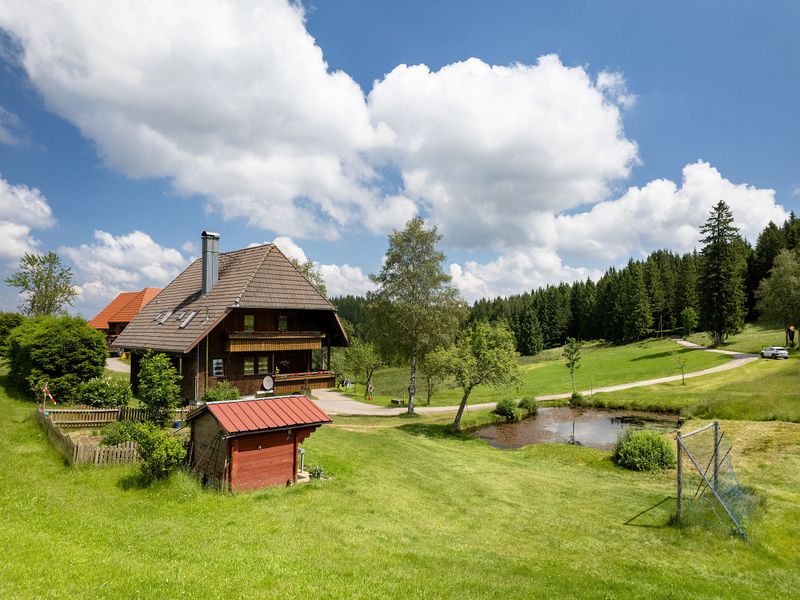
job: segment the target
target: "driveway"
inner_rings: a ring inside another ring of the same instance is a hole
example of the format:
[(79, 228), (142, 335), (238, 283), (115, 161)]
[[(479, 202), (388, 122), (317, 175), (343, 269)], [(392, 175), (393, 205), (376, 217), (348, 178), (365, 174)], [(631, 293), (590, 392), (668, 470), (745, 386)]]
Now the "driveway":
[(111, 357), (106, 359), (106, 368), (112, 371), (117, 372), (126, 373), (130, 373), (130, 365), (124, 362), (119, 358)]
[[(330, 415), (392, 416), (396, 416), (407, 412), (407, 407), (390, 408), (376, 406), (354, 400), (334, 390), (315, 390), (314, 395), (318, 398), (317, 404)], [(733, 358), (727, 363), (699, 371), (687, 373), (683, 377), (687, 379), (735, 369), (760, 358), (759, 355), (714, 349), (702, 346), (677, 338), (675, 342), (687, 348), (729, 355)], [(682, 380), (681, 374), (602, 387), (579, 392), (587, 396), (598, 393), (619, 391), (632, 388), (649, 386)], [(454, 412), (459, 408), (455, 405), (434, 407), (420, 406), (415, 407), (415, 411), (420, 414), (430, 414)], [(558, 400), (571, 398), (571, 392), (537, 396), (536, 401)], [(466, 406), (466, 410), (493, 409), (497, 403), (480, 403)]]

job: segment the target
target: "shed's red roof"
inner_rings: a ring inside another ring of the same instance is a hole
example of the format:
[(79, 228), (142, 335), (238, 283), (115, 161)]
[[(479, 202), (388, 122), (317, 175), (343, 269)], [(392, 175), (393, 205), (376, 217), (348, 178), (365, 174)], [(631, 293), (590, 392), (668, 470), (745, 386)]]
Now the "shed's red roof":
[[(205, 408), (212, 414), (229, 434), (304, 426), (332, 422), (329, 416), (308, 397), (300, 395), (214, 402), (208, 403)], [(201, 410), (190, 415), (189, 420), (205, 411)]]

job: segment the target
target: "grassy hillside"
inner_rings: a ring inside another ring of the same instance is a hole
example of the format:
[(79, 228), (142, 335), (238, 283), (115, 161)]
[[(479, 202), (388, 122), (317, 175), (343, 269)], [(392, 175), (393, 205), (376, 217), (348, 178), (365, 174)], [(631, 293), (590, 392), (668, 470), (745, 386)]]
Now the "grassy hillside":
[(542, 445), (514, 451), (494, 450), (482, 441), (449, 435), (435, 418), (341, 419), (314, 434), (306, 444), (309, 462), (321, 462), (334, 478), (317, 483), (236, 496), (204, 491), (185, 474), (149, 489), (141, 489), (135, 467), (75, 468), (65, 467), (32, 419), (32, 405), (10, 399), (0, 390), (0, 520), (0, 545), (4, 550), (0, 581), (0, 598), (73, 597), (117, 598), (210, 597), (452, 597), (519, 598), (544, 597), (790, 597), (800, 586), (800, 425), (730, 422), (722, 425), (734, 446), (739, 478), (766, 499), (765, 507), (747, 526), (752, 541), (744, 543), (712, 523), (678, 528), (667, 525), (674, 505), (670, 500), (627, 525), (636, 514), (674, 494), (674, 472), (650, 475), (620, 470), (603, 451), (563, 445)]
[[(729, 361), (728, 357), (718, 354), (685, 349), (668, 339), (651, 340), (620, 346), (592, 342), (585, 345), (580, 368), (576, 371), (576, 387), (581, 390), (604, 386), (672, 375), (677, 373), (671, 353), (676, 351), (687, 359), (686, 372), (705, 369)], [(549, 349), (534, 357), (520, 357), (523, 381), (521, 389), (511, 392), (499, 392), (487, 386), (477, 387), (470, 396), (470, 403), (493, 402), (506, 394), (515, 397), (544, 395), (571, 391), (569, 373), (561, 359), (561, 349)], [(375, 375), (373, 404), (387, 405), (391, 398), (405, 398), (409, 380), (408, 366), (380, 369)], [(461, 391), (451, 382), (447, 382), (435, 392), (431, 405), (454, 405), (461, 401)], [(418, 403), (424, 404), (426, 396), (424, 378), (420, 372), (418, 378)], [(363, 385), (352, 397), (363, 399)]]
[(789, 360), (776, 360), (761, 359), (734, 370), (686, 380), (685, 386), (677, 382), (596, 395), (584, 400), (589, 404), (606, 407), (627, 408), (681, 412), (685, 415), (706, 418), (763, 420), (800, 421), (800, 357), (793, 353)]
[[(783, 329), (777, 329), (755, 324), (748, 324), (741, 333), (728, 338), (719, 348), (728, 350), (752, 353), (758, 353), (763, 348), (769, 346), (781, 346), (785, 345), (785, 335)], [(712, 345), (713, 341), (707, 333), (701, 332), (687, 336), (688, 340), (698, 344), (708, 346)]]

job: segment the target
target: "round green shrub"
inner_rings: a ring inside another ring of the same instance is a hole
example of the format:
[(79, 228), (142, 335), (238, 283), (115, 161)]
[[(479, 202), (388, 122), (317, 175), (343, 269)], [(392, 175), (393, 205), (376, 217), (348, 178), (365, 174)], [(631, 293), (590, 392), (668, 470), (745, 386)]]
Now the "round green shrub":
[(80, 384), (101, 375), (108, 355), (105, 338), (101, 332), (90, 327), (83, 319), (76, 317), (58, 317), (48, 316), (27, 319), (9, 331), (2, 352), (9, 369), (8, 378), (19, 391), (32, 392), (35, 399), (42, 399), (41, 387), (46, 383), (57, 402), (70, 403), (80, 402)]
[(241, 396), (240, 390), (234, 385), (227, 381), (221, 381), (215, 386), (205, 391), (203, 398), (204, 402), (235, 400)]
[(493, 411), (493, 413), (506, 419), (509, 422), (519, 421), (520, 415), (516, 403), (511, 399), (502, 399), (497, 404), (497, 405)]
[(538, 410), (538, 404), (534, 397), (530, 396), (526, 396), (521, 399), (519, 403), (518, 408), (524, 411), (528, 417), (536, 415)]
[(186, 460), (186, 449), (182, 439), (178, 436), (167, 432), (152, 423), (123, 421), (107, 425), (103, 430), (102, 445), (114, 445), (131, 441), (137, 442), (139, 453), (143, 461), (141, 467), (146, 482), (164, 478), (181, 465)]
[(675, 454), (671, 444), (661, 435), (654, 431), (628, 428), (624, 430), (618, 438), (613, 454), (613, 459), (616, 464), (632, 470), (643, 471), (657, 471), (662, 469), (674, 467), (676, 463)]
[(131, 391), (129, 383), (122, 379), (102, 376), (94, 378), (82, 384), (80, 391), (81, 403), (98, 408), (111, 408), (125, 406), (129, 403), (131, 396)]
[(586, 406), (587, 403), (580, 392), (572, 392), (570, 399), (570, 403), (574, 406)]
[(308, 469), (309, 477), (312, 479), (321, 479), (324, 475), (324, 470), (323, 466), (319, 464), (311, 465)]

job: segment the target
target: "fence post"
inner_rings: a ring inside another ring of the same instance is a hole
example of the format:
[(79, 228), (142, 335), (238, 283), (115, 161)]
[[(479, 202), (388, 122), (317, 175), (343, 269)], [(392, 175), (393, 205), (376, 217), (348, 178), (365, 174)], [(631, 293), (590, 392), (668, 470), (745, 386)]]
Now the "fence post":
[(682, 491), (682, 449), (681, 432), (679, 429), (676, 436), (677, 452), (677, 510), (676, 517), (677, 521), (681, 521), (683, 512)]
[(718, 483), (719, 461), (719, 455), (718, 451), (719, 447), (719, 433), (720, 429), (718, 421), (714, 421), (714, 446), (713, 455), (714, 465), (713, 478), (714, 490), (718, 492)]

